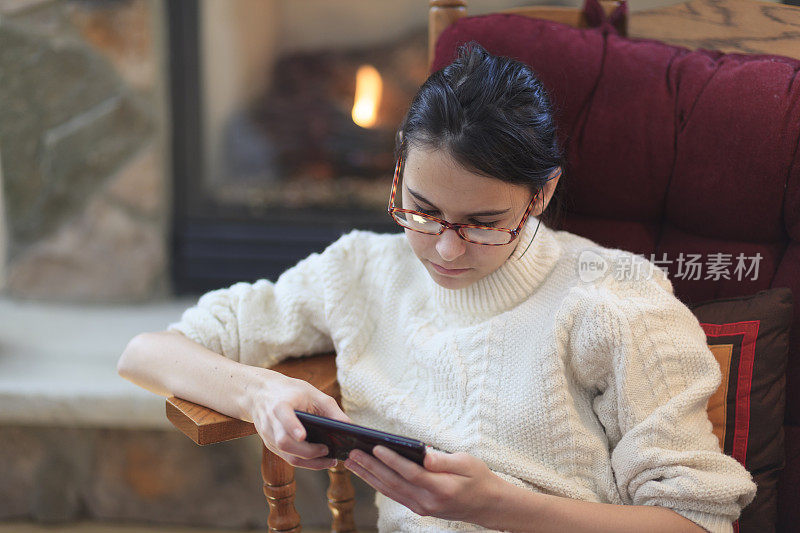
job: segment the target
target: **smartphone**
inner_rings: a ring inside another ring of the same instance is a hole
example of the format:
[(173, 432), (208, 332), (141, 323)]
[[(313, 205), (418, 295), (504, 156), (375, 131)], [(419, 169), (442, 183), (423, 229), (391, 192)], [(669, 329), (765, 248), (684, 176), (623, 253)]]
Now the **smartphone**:
[(329, 453), (326, 457), (345, 461), (352, 449), (358, 449), (371, 454), (373, 449), (376, 445), (382, 445), (411, 460), (422, 466), (425, 454), (426, 446), (423, 442), (413, 439), (353, 424), (346, 423), (329, 418), (295, 410), (295, 414), (306, 429), (308, 442), (325, 444), (329, 448)]

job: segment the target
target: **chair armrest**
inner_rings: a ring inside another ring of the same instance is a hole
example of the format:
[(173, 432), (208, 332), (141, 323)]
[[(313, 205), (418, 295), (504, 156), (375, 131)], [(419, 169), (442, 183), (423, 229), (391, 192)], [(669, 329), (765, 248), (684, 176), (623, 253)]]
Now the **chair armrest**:
[[(170, 422), (198, 445), (212, 444), (251, 435), (256, 433), (253, 423), (233, 418), (203, 406), (173, 396), (166, 399), (166, 415)], [(270, 368), (290, 377), (307, 381), (323, 392), (340, 401), (340, 391), (336, 375), (335, 354), (324, 354), (290, 359)]]

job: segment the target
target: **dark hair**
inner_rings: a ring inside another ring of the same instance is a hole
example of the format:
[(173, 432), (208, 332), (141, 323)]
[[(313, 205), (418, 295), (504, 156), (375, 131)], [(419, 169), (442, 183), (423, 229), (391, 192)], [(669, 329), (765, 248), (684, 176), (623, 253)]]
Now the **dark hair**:
[[(543, 86), (531, 68), (523, 63), (509, 58), (492, 55), (475, 42), (460, 46), (456, 59), (449, 65), (431, 75), (418, 91), (398, 132), (396, 155), (405, 157), (410, 146), (447, 150), (458, 163), (470, 171), (517, 185), (527, 185), (533, 192), (541, 190), (551, 173), (562, 164), (562, 152), (558, 143), (550, 100)], [(553, 227), (560, 215), (561, 207), (555, 196), (540, 218)]]

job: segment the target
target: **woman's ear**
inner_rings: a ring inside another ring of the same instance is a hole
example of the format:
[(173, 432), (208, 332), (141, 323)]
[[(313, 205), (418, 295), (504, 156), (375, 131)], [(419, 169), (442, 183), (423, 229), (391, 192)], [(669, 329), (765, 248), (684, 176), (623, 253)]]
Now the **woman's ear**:
[(537, 217), (541, 215), (547, 207), (555, 192), (558, 183), (562, 174), (562, 168), (559, 166), (551, 173), (541, 190), (532, 214)]

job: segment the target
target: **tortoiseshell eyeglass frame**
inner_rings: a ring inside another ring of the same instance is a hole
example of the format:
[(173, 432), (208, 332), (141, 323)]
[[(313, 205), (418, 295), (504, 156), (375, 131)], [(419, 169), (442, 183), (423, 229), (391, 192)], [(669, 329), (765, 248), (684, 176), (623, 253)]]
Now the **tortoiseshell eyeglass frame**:
[[(389, 204), (387, 209), (389, 214), (398, 225), (406, 229), (429, 235), (439, 235), (443, 233), (445, 229), (452, 229), (462, 239), (470, 243), (488, 246), (499, 246), (509, 244), (518, 237), (534, 205), (536, 200), (539, 196), (539, 191), (534, 195), (529, 204), (519, 224), (516, 229), (490, 227), (476, 224), (465, 224), (451, 223), (439, 218), (413, 210), (399, 208), (395, 207), (395, 200), (399, 178), (404, 160), (402, 154), (398, 159), (395, 169)], [(416, 229), (410, 228), (399, 223), (394, 216), (395, 212), (409, 213), (440, 224), (441, 228), (437, 233), (432, 233)], [(509, 237), (508, 241), (503, 243), (491, 243), (475, 242), (464, 236), (461, 232), (461, 228), (472, 228), (507, 233)], [(559, 168), (558, 174), (548, 179), (553, 179), (561, 173)]]

